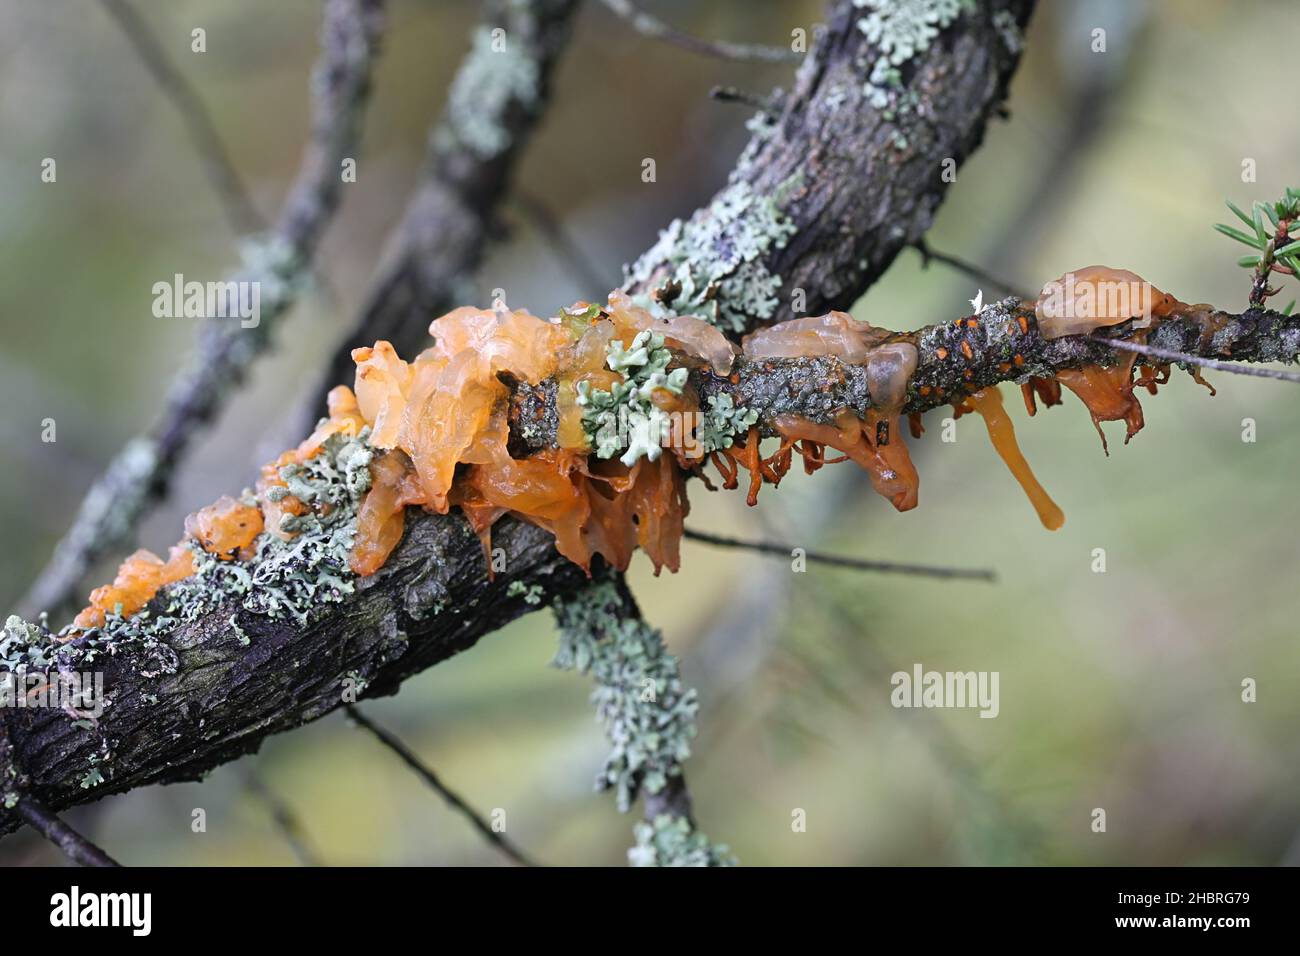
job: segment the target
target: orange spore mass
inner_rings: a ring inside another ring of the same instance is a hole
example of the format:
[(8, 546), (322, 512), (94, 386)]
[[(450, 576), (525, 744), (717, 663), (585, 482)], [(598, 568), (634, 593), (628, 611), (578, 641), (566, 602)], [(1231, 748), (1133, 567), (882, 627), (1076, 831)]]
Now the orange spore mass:
[(1044, 527), (1050, 530), (1057, 530), (1064, 525), (1065, 515), (1038, 482), (1018, 446), (1013, 425), (1005, 410), (998, 387), (994, 386), (971, 394), (966, 401), (983, 419), (994, 448), (1005, 463), (1028, 497)]

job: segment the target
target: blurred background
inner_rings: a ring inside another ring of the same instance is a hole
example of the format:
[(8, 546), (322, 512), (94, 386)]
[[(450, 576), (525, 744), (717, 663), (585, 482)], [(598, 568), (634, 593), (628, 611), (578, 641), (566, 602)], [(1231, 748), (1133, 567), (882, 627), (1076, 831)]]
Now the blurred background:
[[(640, 557), (631, 575), (647, 618), (660, 627), (702, 700), (697, 747), (687, 769), (701, 827), (748, 864), (1271, 864), (1300, 861), (1300, 668), (1296, 667), (1297, 476), (1300, 424), (1294, 385), (1213, 374), (1217, 398), (1181, 374), (1145, 407), (1148, 428), (1127, 447), (1113, 424), (1109, 459), (1077, 399), (1028, 419), (1014, 390), (1003, 388), (1027, 458), (1068, 517), (1063, 531), (1046, 533), (972, 416), (943, 444), (937, 411), (913, 451), (922, 477), (921, 508), (900, 516), (848, 465), (789, 479), (748, 510), (740, 493), (709, 493), (693, 483), (689, 527), (872, 558), (996, 568), (996, 585), (868, 575), (685, 543), (682, 574), (653, 578)], [(1, 606), (12, 608), (65, 530), (86, 488), (123, 442), (152, 422), (160, 395), (192, 345), (194, 325), (151, 316), (151, 284), (176, 272), (217, 277), (237, 262), (236, 244), (180, 121), (101, 6), (90, 0), (0, 1), (0, 438)], [(1008, 107), (951, 190), (928, 241), (1031, 290), (1068, 269), (1096, 263), (1131, 269), (1184, 300), (1242, 310), (1250, 283), (1232, 243), (1212, 231), (1227, 197), (1244, 206), (1299, 184), (1300, 125), (1268, 94), (1268, 66), (1294, 60), (1295, 4), (1044, 0), (1031, 25)], [(712, 60), (644, 38), (589, 1), (558, 73), (553, 103), (518, 172), (517, 193), (545, 201), (608, 287), (669, 221), (709, 199), (744, 143), (748, 108), (707, 98), (716, 83), (761, 92), (789, 82), (788, 68)], [(124, 862), (139, 864), (294, 864), (252, 775), (293, 810), (313, 860), (329, 864), (497, 864), (505, 861), (388, 752), (336, 713), (195, 784), (144, 789), (69, 813), (69, 819)], [(556, 643), (550, 612), (535, 613), (405, 684), (398, 697), (363, 704), (478, 809), (506, 808), (509, 836), (544, 864), (622, 864), (635, 821), (590, 787), (607, 749), (581, 677), (547, 668)], [(393, 0), (358, 172), (317, 260), (332, 292), (305, 295), (247, 386), (187, 462), (171, 499), (142, 527), (141, 544), (159, 551), (175, 540), (186, 512), (251, 482), (277, 423), (348, 326), (419, 167), (426, 133), (478, 17), (475, 3)], [(320, 17), (314, 0), (138, 0), (136, 5), (201, 93), (262, 215), (276, 211), (308, 130), (307, 87)], [(483, 303), (494, 286), (539, 315), (606, 290), (586, 288), (513, 200), (503, 235), (478, 278)], [(878, 325), (909, 329), (965, 313), (979, 283), (907, 251), (853, 311)], [(645, 6), (696, 36), (779, 43), (822, 17), (820, 2), (654, 2)], [(991, 721), (970, 710), (896, 710), (889, 705), (891, 672), (925, 669), (1000, 671), (1001, 713)], [(58, 852), (26, 831), (0, 842), (0, 864), (60, 863)], [(207, 55), (189, 54), (189, 30), (206, 27)], [(40, 160), (58, 158), (58, 185), (40, 183)], [(1107, 29), (1107, 55), (1090, 52), (1093, 28)], [(656, 158), (658, 182), (641, 182), (641, 158)], [(57, 443), (39, 441), (43, 418), (57, 420)], [(1258, 703), (1241, 702), (1245, 677), (1258, 680)], [(190, 832), (195, 807), (207, 810), (207, 833)], [(1089, 829), (1095, 807), (1107, 810), (1107, 833)], [(806, 810), (807, 832), (791, 832), (793, 809)], [(1093, 549), (1105, 548), (1107, 572), (1093, 573)], [(1242, 183), (1244, 159), (1254, 159), (1258, 182)], [(1244, 418), (1256, 421), (1257, 442), (1242, 442)]]

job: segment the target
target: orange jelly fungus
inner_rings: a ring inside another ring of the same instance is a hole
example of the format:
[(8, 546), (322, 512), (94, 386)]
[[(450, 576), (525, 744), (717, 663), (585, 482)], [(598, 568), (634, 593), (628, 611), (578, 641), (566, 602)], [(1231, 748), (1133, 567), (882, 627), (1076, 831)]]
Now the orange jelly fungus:
[(1132, 319), (1136, 328), (1148, 328), (1154, 318), (1167, 316), (1183, 304), (1131, 271), (1100, 266), (1090, 266), (1068, 272), (1044, 286), (1034, 306), (1042, 337), (1048, 339), (1070, 335), (1087, 334), (1099, 328), (1117, 325)]
[(1079, 368), (1058, 370), (1056, 380), (1072, 391), (1084, 403), (1101, 438), (1104, 449), (1108, 455), (1107, 441), (1100, 422), (1122, 420), (1126, 423), (1125, 444), (1144, 426), (1142, 407), (1133, 393), (1132, 373), (1137, 354), (1128, 352), (1128, 356), (1114, 366), (1106, 367), (1092, 365)]
[(866, 420), (859, 419), (851, 410), (839, 412), (834, 424), (815, 424), (805, 419), (788, 415), (778, 416), (774, 422), (776, 429), (784, 438), (809, 442), (838, 450), (865, 470), (876, 492), (889, 500), (898, 511), (914, 509), (918, 503), (919, 479), (903, 439), (897, 413), (882, 413), (873, 408), (868, 410)]
[[(518, 312), (457, 309), (430, 325), (436, 344), (407, 366), (385, 342), (353, 353), (358, 363), (357, 394), (362, 416), (372, 427), (372, 445), (392, 449), (371, 464), (372, 487), (360, 509), (351, 566), (360, 576), (377, 572), (401, 538), (406, 505), (419, 505), (437, 514), (459, 506), (483, 542), (490, 568), (490, 528), (499, 517), (509, 513), (554, 533), (559, 553), (587, 569), (597, 553), (615, 567), (624, 569), (638, 544), (658, 569), (677, 570), (682, 521), (687, 509), (683, 472), (672, 454), (636, 462), (630, 469), (616, 462), (589, 461), (580, 409), (572, 399), (580, 380), (602, 389), (622, 378), (605, 367), (608, 343), (617, 335), (627, 344), (645, 327), (662, 332), (670, 343), (702, 359), (731, 362), (731, 347), (717, 330), (698, 320), (655, 320), (616, 293), (611, 299), (610, 320), (566, 325)], [(559, 447), (518, 460), (508, 453), (510, 380), (535, 384), (554, 374), (560, 379)]]
[(967, 396), (966, 402), (984, 421), (992, 444), (1028, 497), (1044, 527), (1050, 530), (1057, 530), (1063, 526), (1065, 519), (1064, 513), (1040, 485), (1020, 450), (1015, 435), (1014, 427), (1004, 408), (1000, 392), (995, 385)]
[(198, 542), (204, 550), (228, 561), (236, 555), (245, 560), (252, 556), (251, 545), (264, 528), (263, 512), (255, 505), (247, 505), (228, 496), (222, 496), (218, 501), (188, 516), (185, 522), (186, 535)]
[(192, 553), (181, 544), (170, 549), (168, 561), (164, 562), (152, 552), (142, 549), (135, 552), (122, 563), (112, 584), (98, 587), (90, 594), (90, 605), (79, 613), (74, 622), (75, 627), (83, 629), (104, 626), (107, 614), (119, 609), (122, 616), (131, 616), (147, 604), (161, 587), (194, 574)]

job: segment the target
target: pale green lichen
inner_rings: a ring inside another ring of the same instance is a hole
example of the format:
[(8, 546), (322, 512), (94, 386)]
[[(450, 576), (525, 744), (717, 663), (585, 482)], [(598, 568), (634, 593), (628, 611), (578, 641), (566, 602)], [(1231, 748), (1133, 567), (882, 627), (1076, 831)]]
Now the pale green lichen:
[[(619, 810), (626, 813), (641, 792), (657, 795), (682, 774), (682, 765), (689, 756), (698, 708), (696, 693), (682, 684), (677, 660), (668, 652), (660, 633), (638, 617), (621, 614), (622, 603), (615, 585), (608, 580), (592, 583), (573, 597), (555, 602), (554, 607), (561, 634), (554, 667), (590, 674), (596, 684), (591, 697), (612, 748), (596, 781), (597, 789), (614, 789)], [(651, 822), (635, 826), (636, 845), (629, 851), (629, 863), (640, 866), (686, 866), (729, 865), (735, 862), (725, 846), (715, 846), (684, 817), (661, 813)]]
[(798, 228), (779, 206), (788, 192), (798, 184), (795, 179), (770, 194), (759, 194), (747, 182), (737, 181), (725, 188), (710, 205), (687, 221), (675, 220), (660, 236), (658, 242), (625, 272), (625, 286), (643, 286), (653, 281), (673, 313), (698, 315), (726, 331), (745, 332), (753, 322), (771, 318), (777, 309), (782, 278), (769, 271), (764, 258), (773, 250), (783, 248)]
[(730, 393), (709, 396), (707, 410), (702, 411), (696, 436), (701, 443), (705, 454), (730, 447), (737, 436), (745, 432), (757, 422), (759, 415), (756, 408), (736, 408)]
[(635, 828), (636, 845), (628, 851), (629, 864), (639, 867), (703, 867), (734, 866), (736, 861), (726, 845), (712, 844), (706, 835), (693, 828), (687, 819), (661, 813), (651, 822), (638, 823)]
[(602, 582), (590, 585), (573, 598), (556, 602), (555, 608), (562, 635), (553, 666), (591, 675), (596, 685), (591, 698), (613, 748), (597, 778), (597, 789), (614, 789), (619, 810), (626, 812), (643, 788), (650, 793), (659, 793), (672, 777), (680, 776), (683, 762), (689, 757), (698, 706), (695, 692), (682, 684), (676, 659), (667, 650), (659, 632), (640, 619), (619, 615), (620, 600), (612, 583)]
[(926, 50), (932, 41), (964, 11), (975, 9), (974, 0), (853, 0), (855, 7), (866, 11), (865, 15), (859, 19), (857, 25), (871, 43), (878, 47), (892, 65), (898, 66), (908, 61), (917, 53)]
[(595, 389), (586, 381), (578, 382), (576, 402), (582, 410), (582, 428), (598, 458), (608, 459), (621, 449), (626, 449), (620, 460), (629, 467), (642, 457), (654, 462), (662, 452), (663, 444), (670, 436), (671, 417), (651, 400), (656, 389), (680, 395), (690, 372), (684, 367), (667, 371), (672, 354), (664, 345), (664, 335), (643, 329), (626, 349), (618, 338), (612, 339), (607, 348), (607, 367), (624, 375), (624, 380), (612, 384), (610, 390)]
[(522, 581), (517, 580), (511, 582), (507, 589), (507, 596), (512, 597), (522, 596), (526, 604), (535, 606), (540, 604), (544, 595), (544, 588), (538, 583), (526, 584)]
[[(920, 102), (919, 95), (904, 86), (902, 67), (917, 54), (926, 50), (941, 31), (951, 25), (961, 14), (975, 9), (974, 0), (853, 0), (855, 6), (865, 12), (856, 25), (881, 54), (875, 61), (864, 87), (864, 93), (869, 103), (891, 122), (916, 110)], [(908, 144), (906, 137), (899, 131), (894, 138), (895, 146), (903, 150)]]
[(437, 145), (444, 149), (462, 145), (482, 159), (491, 159), (509, 147), (513, 137), (504, 120), (511, 103), (518, 103), (531, 110), (539, 104), (540, 72), (537, 60), (528, 55), (518, 37), (499, 34), (494, 37), (492, 30), (482, 26), (474, 34), (472, 51), (457, 74), (449, 92), (446, 120), (439, 128)]

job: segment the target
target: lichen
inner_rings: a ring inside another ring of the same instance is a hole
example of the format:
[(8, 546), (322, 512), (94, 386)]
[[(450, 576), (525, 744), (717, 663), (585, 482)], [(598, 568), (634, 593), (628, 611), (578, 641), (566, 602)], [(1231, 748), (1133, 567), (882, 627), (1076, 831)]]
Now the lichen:
[[(873, 63), (863, 91), (869, 103), (891, 122), (916, 110), (921, 98), (903, 84), (903, 68), (916, 54), (925, 51), (941, 31), (951, 25), (961, 13), (975, 10), (974, 0), (853, 0), (854, 6), (866, 12), (856, 23), (859, 29), (880, 53)], [(907, 138), (900, 132), (895, 132), (894, 145), (901, 150), (908, 146)], [(859, 65), (865, 70), (867, 63), (864, 56)]]
[(927, 49), (934, 38), (963, 12), (974, 9), (974, 0), (853, 0), (855, 7), (866, 11), (865, 15), (859, 19), (857, 25), (871, 43), (877, 46), (892, 65), (897, 66), (904, 64), (916, 54)]
[(702, 867), (733, 866), (736, 862), (726, 845), (712, 844), (706, 835), (693, 828), (687, 819), (661, 813), (651, 822), (638, 823), (635, 828), (636, 845), (628, 851), (629, 864), (640, 867)]
[(531, 109), (538, 105), (540, 73), (537, 61), (528, 55), (518, 37), (502, 37), (499, 42), (488, 27), (480, 27), (474, 34), (472, 51), (457, 74), (449, 93), (446, 120), (439, 128), (440, 148), (449, 148), (457, 144), (463, 145), (482, 159), (496, 157), (512, 143), (512, 134), (503, 121), (510, 103), (517, 102)]
[(630, 468), (641, 456), (652, 462), (657, 460), (668, 437), (671, 421), (669, 415), (652, 401), (653, 392), (660, 389), (679, 396), (690, 372), (684, 367), (666, 371), (673, 354), (664, 345), (664, 335), (646, 330), (639, 333), (627, 348), (617, 337), (609, 341), (606, 363), (609, 369), (624, 374), (624, 380), (612, 383), (609, 390), (593, 388), (588, 381), (578, 382), (576, 403), (582, 410), (583, 429), (597, 457), (608, 459), (621, 449), (625, 450), (619, 461)]
[(798, 227), (781, 209), (781, 200), (798, 182), (793, 180), (768, 195), (759, 194), (749, 183), (737, 180), (724, 189), (711, 204), (687, 221), (676, 220), (661, 234), (657, 243), (625, 271), (625, 289), (654, 282), (660, 299), (679, 315), (699, 315), (725, 331), (742, 332), (755, 322), (772, 318), (777, 308), (781, 277), (769, 271), (765, 259), (772, 250), (783, 248)]
[(746, 432), (759, 419), (757, 408), (737, 408), (730, 393), (726, 392), (708, 397), (708, 408), (700, 416), (697, 437), (702, 444), (703, 452), (707, 454), (732, 446), (737, 436)]
[(511, 582), (507, 589), (507, 596), (512, 597), (522, 596), (526, 604), (535, 606), (540, 604), (544, 595), (544, 589), (540, 584), (535, 582), (527, 584), (520, 580), (516, 580)]
[[(296, 532), (288, 541), (270, 532), (259, 535), (250, 561), (225, 561), (189, 541), (196, 573), (165, 588), (150, 604), (134, 615), (107, 614), (103, 626), (79, 630), (66, 628), (56, 637), (11, 616), (0, 645), (0, 667), (20, 673), (22, 665), (48, 667), (55, 658), (88, 662), (103, 650), (112, 653), (125, 646), (137, 648), (148, 665), (144, 676), (175, 671), (176, 655), (161, 639), (181, 624), (196, 622), (234, 600), (243, 612), (304, 624), (320, 605), (341, 601), (356, 588), (347, 561), (353, 539), (358, 502), (368, 488), (371, 453), (364, 433), (354, 438), (337, 433), (326, 440), (319, 454), (300, 465), (288, 465), (280, 471), (295, 493), (316, 509), (302, 516), (284, 515), (280, 529)], [(232, 631), (242, 644), (250, 641), (237, 616), (226, 612)], [(73, 644), (56, 639), (78, 638)]]
[(682, 763), (689, 757), (698, 704), (695, 691), (682, 685), (677, 661), (667, 650), (659, 631), (640, 619), (621, 616), (619, 594), (607, 580), (587, 587), (574, 597), (556, 602), (555, 609), (561, 632), (554, 667), (590, 674), (596, 685), (591, 696), (612, 748), (597, 779), (597, 789), (614, 789), (618, 808), (626, 813), (641, 791), (657, 793), (682, 772)]

